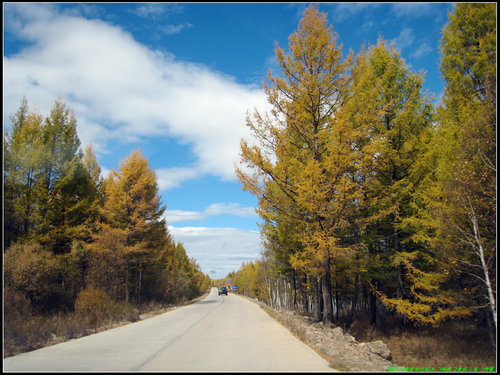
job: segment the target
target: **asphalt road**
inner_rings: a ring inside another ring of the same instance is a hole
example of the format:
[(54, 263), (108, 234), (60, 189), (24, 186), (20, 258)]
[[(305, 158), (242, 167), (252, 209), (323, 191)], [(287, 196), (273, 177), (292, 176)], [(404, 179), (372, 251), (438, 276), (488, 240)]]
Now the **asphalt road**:
[(256, 304), (240, 296), (233, 294), (218, 296), (215, 287), (206, 298), (196, 303), (182, 307), (148, 319), (48, 347), (4, 359), (4, 371), (150, 371), (254, 371), (319, 372), (334, 371), (323, 358), (295, 337), (285, 328), (266, 313)]

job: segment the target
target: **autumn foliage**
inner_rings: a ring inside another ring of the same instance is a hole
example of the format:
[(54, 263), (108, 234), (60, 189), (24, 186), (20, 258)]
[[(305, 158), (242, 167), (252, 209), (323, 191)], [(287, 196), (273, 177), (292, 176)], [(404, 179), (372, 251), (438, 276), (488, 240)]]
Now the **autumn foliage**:
[(42, 316), (56, 316), (60, 314), (76, 314), (80, 322), (95, 326), (112, 319), (134, 318), (133, 307), (149, 303), (168, 304), (197, 297), (209, 287), (209, 276), (202, 273), (194, 259), (189, 259), (182, 244), (174, 242), (162, 217), (165, 207), (160, 199), (155, 172), (148, 165), (148, 161), (138, 149), (121, 162), (119, 171), (112, 170), (104, 179), (91, 145), (83, 153), (76, 132), (77, 120), (61, 101), (56, 101), (48, 117), (29, 110), (27, 100), (23, 99), (18, 112), (11, 117), (13, 132), (4, 135), (5, 162), (4, 167), (4, 282), (4, 306), (17, 306), (17, 309), (6, 309), (6, 336), (14, 342), (28, 342), (17, 338), (26, 331), (17, 327)]
[(258, 198), (265, 249), (259, 262), (245, 264), (230, 278), (244, 285), (244, 293), (267, 300), (272, 306), (293, 308), (324, 322), (341, 324), (348, 329), (355, 319), (366, 318), (387, 333), (389, 321), (395, 321), (397, 330), (421, 326), (436, 327), (452, 319), (479, 319), (493, 334), (496, 328), (496, 160), (496, 21), (494, 4), (458, 4), (443, 31), (441, 71), (447, 87), (441, 105), (433, 106), (431, 97), (423, 92), (424, 75), (413, 72), (395, 47), (380, 39), (376, 45), (367, 46), (355, 57), (351, 51), (345, 58), (325, 14), (312, 5), (307, 8), (296, 32), (290, 35), (288, 53), (276, 45), (275, 53), (280, 72), (268, 74), (264, 88), (273, 109), (268, 113), (252, 112), (246, 119), (254, 137), (241, 140), (241, 166), (235, 169), (243, 188)]

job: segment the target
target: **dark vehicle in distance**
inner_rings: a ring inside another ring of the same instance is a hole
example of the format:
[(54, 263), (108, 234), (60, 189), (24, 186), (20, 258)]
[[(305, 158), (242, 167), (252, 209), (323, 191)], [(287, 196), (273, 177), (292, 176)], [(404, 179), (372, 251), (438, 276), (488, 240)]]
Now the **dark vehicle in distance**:
[(218, 291), (218, 295), (219, 295), (223, 294), (228, 295), (228, 291), (226, 287), (225, 286), (221, 286), (223, 287), (220, 287)]

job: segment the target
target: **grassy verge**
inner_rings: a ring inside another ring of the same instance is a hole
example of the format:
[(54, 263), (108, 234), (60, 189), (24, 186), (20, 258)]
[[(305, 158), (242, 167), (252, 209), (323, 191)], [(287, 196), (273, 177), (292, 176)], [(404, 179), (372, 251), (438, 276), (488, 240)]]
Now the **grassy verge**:
[(430, 366), (436, 369), (449, 368), (455, 369), (462, 368), (475, 369), (492, 368), (496, 369), (496, 356), (489, 344), (487, 333), (482, 330), (475, 330), (465, 324), (455, 323), (434, 331), (426, 330), (420, 333), (406, 332), (399, 336), (393, 336), (384, 340), (392, 352), (395, 363), (400, 363), (406, 367), (415, 367)]

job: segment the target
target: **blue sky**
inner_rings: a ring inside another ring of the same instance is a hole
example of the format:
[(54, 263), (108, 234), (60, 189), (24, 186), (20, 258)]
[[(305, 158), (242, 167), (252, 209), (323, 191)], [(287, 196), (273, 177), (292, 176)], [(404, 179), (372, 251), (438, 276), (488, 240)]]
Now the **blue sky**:
[[(274, 43), (287, 50), (289, 35), (295, 31), (308, 3), (9, 3), (3, 3), (4, 44), (3, 79), (4, 131), (10, 131), (9, 116), (16, 112), (24, 95), (30, 106), (47, 115), (56, 98), (62, 98), (75, 113), (82, 147), (89, 143), (93, 145), (104, 174), (113, 169), (134, 150), (140, 148), (157, 175), (169, 229), (176, 241), (183, 242), (190, 257), (194, 257), (203, 271), (215, 279), (240, 268), (242, 261), (258, 259), (261, 248), (255, 197), (243, 191), (234, 174), (234, 166), (239, 160), (239, 140), (251, 137), (245, 125), (246, 112), (258, 108), (262, 111), (269, 109), (261, 86), (268, 70), (278, 73), (274, 52)], [(343, 46), (344, 57), (351, 48), (356, 55), (363, 45), (375, 44), (379, 36), (395, 45), (414, 72), (425, 72), (425, 89), (435, 96), (434, 102), (438, 103), (443, 92), (443, 82), (439, 72), (441, 32), (453, 3), (319, 3), (319, 10), (324, 12)]]

